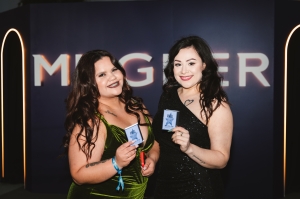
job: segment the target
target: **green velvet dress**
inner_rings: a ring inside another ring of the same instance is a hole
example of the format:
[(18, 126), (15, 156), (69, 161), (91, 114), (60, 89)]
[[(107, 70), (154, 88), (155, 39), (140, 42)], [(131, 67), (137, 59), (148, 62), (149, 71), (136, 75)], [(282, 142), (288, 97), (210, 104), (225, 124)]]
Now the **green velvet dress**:
[[(151, 125), (149, 125), (148, 130), (148, 137), (144, 146), (137, 148), (137, 155), (135, 159), (126, 167), (122, 168), (122, 176), (124, 183), (124, 190), (117, 191), (116, 188), (118, 185), (118, 181), (119, 175), (117, 174), (111, 178), (105, 181), (98, 184), (90, 184), (78, 185), (73, 182), (70, 187), (67, 199), (77, 199), (110, 198), (135, 199), (143, 199), (147, 184), (149, 178), (142, 176), (141, 171), (141, 166), (139, 158), (140, 151), (144, 151), (146, 153), (150, 150), (153, 145), (154, 141), (154, 136)], [(101, 160), (109, 159), (115, 156), (116, 149), (122, 144), (128, 141), (125, 133), (124, 129), (117, 127), (118, 126), (108, 124), (108, 123), (103, 116), (98, 115), (102, 121), (105, 125), (107, 130), (107, 138), (105, 144), (104, 152), (102, 156)], [(150, 124), (149, 118), (145, 117), (146, 122)]]

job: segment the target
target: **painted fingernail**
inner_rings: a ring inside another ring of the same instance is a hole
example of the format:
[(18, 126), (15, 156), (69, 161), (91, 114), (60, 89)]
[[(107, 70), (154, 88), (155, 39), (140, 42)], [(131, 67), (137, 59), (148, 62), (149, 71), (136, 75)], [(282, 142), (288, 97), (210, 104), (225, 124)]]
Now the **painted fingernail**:
[(174, 129), (170, 129), (169, 131), (168, 129), (168, 132), (172, 132), (173, 130)]

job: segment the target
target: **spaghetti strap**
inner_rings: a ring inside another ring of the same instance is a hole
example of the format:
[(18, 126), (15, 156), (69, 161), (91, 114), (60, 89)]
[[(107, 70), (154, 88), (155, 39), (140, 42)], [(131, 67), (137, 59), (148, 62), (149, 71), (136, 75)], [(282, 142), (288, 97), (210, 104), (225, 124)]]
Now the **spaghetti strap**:
[(147, 124), (151, 124), (149, 119), (148, 116), (144, 115), (145, 120)]
[(103, 115), (98, 112), (96, 112), (96, 116), (106, 125), (111, 125), (109, 124), (108, 123), (104, 117)]

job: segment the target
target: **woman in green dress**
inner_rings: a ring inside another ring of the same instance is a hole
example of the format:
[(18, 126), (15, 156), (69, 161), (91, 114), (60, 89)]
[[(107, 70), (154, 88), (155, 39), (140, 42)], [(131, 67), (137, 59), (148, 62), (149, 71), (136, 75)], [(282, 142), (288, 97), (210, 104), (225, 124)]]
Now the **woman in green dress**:
[[(70, 171), (73, 181), (70, 187), (68, 195), (68, 199), (81, 198), (119, 198), (134, 199), (143, 198), (148, 180), (148, 178), (154, 171), (156, 163), (159, 157), (159, 147), (152, 132), (151, 123), (151, 118), (141, 98), (132, 95), (132, 88), (127, 84), (125, 71), (119, 63), (109, 52), (102, 50), (93, 50), (84, 54), (79, 61), (74, 73), (71, 86), (71, 90), (66, 101), (67, 109), (67, 114), (65, 122), (65, 127), (67, 132), (64, 138), (64, 145), (68, 153)], [(129, 142), (125, 132), (125, 127), (138, 123), (143, 141), (140, 145), (134, 144), (135, 140)], [(145, 154), (145, 158), (144, 163), (141, 163), (141, 155)]]

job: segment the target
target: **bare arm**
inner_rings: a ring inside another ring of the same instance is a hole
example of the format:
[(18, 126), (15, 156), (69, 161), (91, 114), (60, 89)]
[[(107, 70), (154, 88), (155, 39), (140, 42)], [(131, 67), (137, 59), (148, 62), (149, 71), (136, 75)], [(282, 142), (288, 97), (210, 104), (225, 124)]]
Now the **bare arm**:
[[(230, 156), (230, 150), (232, 138), (233, 126), (233, 119), (231, 111), (229, 105), (223, 102), (220, 107), (215, 110), (208, 124), (208, 131), (210, 139), (211, 144), (211, 148), (207, 149), (201, 148), (189, 142), (189, 134), (187, 130), (181, 127), (177, 127), (173, 129), (174, 133), (172, 138), (175, 143), (181, 144), (181, 150), (184, 152), (197, 163), (207, 168), (215, 168), (220, 169), (226, 166)], [(182, 137), (181, 132), (183, 132)]]
[[(151, 158), (154, 162), (156, 164), (159, 158), (160, 154), (160, 150), (158, 142), (154, 140), (153, 146), (152, 147), (148, 153), (147, 154), (147, 158)], [(151, 123), (152, 125), (152, 118), (149, 118)]]
[[(155, 170), (155, 167), (160, 155), (160, 150), (159, 145), (155, 139), (153, 145), (146, 155), (147, 157), (146, 162), (145, 160), (145, 165), (142, 169), (142, 175), (145, 176), (149, 176), (153, 174)], [(149, 118), (151, 123), (152, 123), (152, 119), (150, 118)]]
[(159, 144), (158, 145), (157, 141), (154, 141), (154, 143), (151, 149), (150, 150), (147, 154), (147, 158), (151, 158), (154, 162), (156, 164), (159, 158), (160, 153)]
[[(69, 148), (69, 162), (71, 175), (75, 183), (80, 184), (89, 184), (100, 183), (114, 176), (117, 172), (112, 163), (112, 159), (100, 161), (104, 150), (106, 135), (106, 129), (104, 124), (100, 122), (100, 127), (97, 141), (95, 143), (95, 147), (92, 153), (92, 157), (87, 160), (85, 154), (79, 149), (76, 137), (81, 127), (76, 126), (73, 131), (70, 141)], [(133, 158), (135, 158), (135, 146), (129, 146), (133, 143), (127, 142), (122, 145), (117, 149), (116, 154), (116, 162), (120, 169), (128, 165)], [(82, 135), (79, 140), (80, 140), (81, 145), (84, 143), (85, 139)]]

